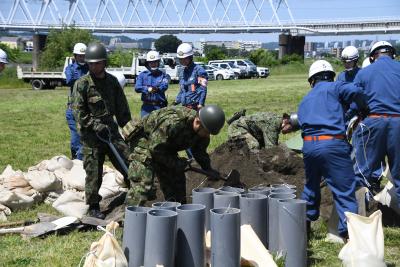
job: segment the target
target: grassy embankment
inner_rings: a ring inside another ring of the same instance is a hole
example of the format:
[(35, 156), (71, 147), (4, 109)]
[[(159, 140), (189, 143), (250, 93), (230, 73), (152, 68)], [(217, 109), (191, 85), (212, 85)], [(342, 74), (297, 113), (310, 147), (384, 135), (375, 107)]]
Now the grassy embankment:
[[(69, 155), (69, 132), (65, 119), (65, 107), (67, 92), (67, 88), (45, 91), (32, 91), (27, 84), (24, 89), (5, 89), (0, 91), (0, 172), (9, 164), (15, 169), (26, 171), (28, 167), (59, 154)], [(258, 111), (270, 111), (280, 113), (291, 111), (295, 111), (299, 102), (308, 89), (306, 67), (291, 66), (271, 70), (271, 77), (264, 79), (210, 82), (207, 103), (217, 103), (224, 108), (228, 117), (241, 108), (247, 108), (248, 114)], [(77, 266), (82, 256), (89, 250), (90, 244), (101, 236), (103, 232), (79, 232), (75, 231), (65, 236), (50, 236), (43, 239), (22, 240), (18, 235), (9, 235), (0, 237), (0, 266)], [(310, 243), (309, 258), (309, 266), (342, 266), (337, 256), (341, 247), (323, 241), (327, 228), (321, 223), (316, 228)], [(400, 262), (400, 230), (393, 228), (385, 228), (385, 257), (388, 264), (393, 267)], [(44, 204), (28, 210), (15, 212), (9, 217), (10, 221), (15, 221), (23, 219), (35, 219), (37, 212), (45, 212), (56, 213), (52, 207)], [(131, 86), (125, 90), (133, 114), (138, 117), (140, 106), (140, 100), (139, 95), (134, 93)], [(212, 138), (211, 150), (226, 140), (227, 135), (225, 127), (220, 135)], [(177, 85), (172, 85), (168, 92), (171, 102), (177, 91)], [(0, 89), (3, 84), (3, 75), (0, 79)]]

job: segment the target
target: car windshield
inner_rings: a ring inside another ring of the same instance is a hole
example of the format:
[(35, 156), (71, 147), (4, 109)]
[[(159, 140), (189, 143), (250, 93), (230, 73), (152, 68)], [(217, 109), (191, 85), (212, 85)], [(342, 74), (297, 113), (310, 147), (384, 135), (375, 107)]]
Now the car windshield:
[(255, 66), (255, 64), (249, 60), (245, 60), (243, 61), (252, 66)]

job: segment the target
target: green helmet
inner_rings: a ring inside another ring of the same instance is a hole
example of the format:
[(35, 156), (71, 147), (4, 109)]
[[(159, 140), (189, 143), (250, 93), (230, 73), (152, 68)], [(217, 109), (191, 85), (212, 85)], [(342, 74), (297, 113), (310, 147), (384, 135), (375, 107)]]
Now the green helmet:
[(85, 57), (86, 62), (90, 63), (93, 62), (97, 62), (107, 60), (107, 52), (105, 46), (99, 43), (93, 43), (89, 44), (86, 50)]
[(214, 135), (218, 134), (221, 129), (224, 125), (225, 121), (225, 115), (223, 110), (219, 107), (215, 105), (207, 105), (200, 109), (199, 114), (199, 118), (201, 123), (204, 128), (208, 130), (210, 134)]

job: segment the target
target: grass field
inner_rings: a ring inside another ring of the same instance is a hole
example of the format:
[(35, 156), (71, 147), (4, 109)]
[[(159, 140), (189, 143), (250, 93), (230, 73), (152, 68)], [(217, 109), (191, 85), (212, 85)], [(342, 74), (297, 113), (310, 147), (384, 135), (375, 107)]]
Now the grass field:
[[(26, 171), (28, 167), (59, 154), (69, 155), (69, 132), (65, 119), (65, 106), (67, 98), (68, 88), (46, 91), (31, 91), (28, 84), (25, 89), (0, 89), (0, 173), (8, 163), (15, 169)], [(280, 69), (277, 76), (272, 70), (272, 76), (266, 79), (227, 81), (213, 81), (209, 83), (207, 103), (214, 103), (223, 107), (228, 117), (241, 108), (247, 108), (248, 114), (258, 111), (271, 111), (279, 113), (296, 111), (298, 103), (308, 90), (306, 70), (301, 74), (287, 74), (291, 72)], [(91, 243), (99, 238), (103, 234), (97, 231), (81, 232), (75, 231), (64, 236), (50, 236), (43, 239), (24, 240), (16, 235), (0, 236), (0, 266), (77, 266), (80, 260), (88, 251)], [(328, 243), (323, 241), (326, 233), (326, 226), (321, 223), (314, 226), (315, 230), (310, 242), (309, 259), (309, 266), (341, 266), (341, 262), (337, 257), (341, 246)], [(388, 265), (393, 266), (400, 265), (400, 230), (393, 228), (385, 228), (385, 258)], [(51, 206), (43, 204), (28, 210), (15, 212), (9, 217), (10, 221), (36, 218), (37, 212), (57, 213)], [(133, 116), (138, 117), (140, 106), (139, 95), (134, 93), (131, 86), (125, 90)], [(211, 150), (226, 140), (227, 134), (225, 128), (220, 135), (212, 138)], [(172, 101), (177, 92), (177, 85), (172, 85), (168, 91), (169, 99)], [(122, 231), (118, 231), (119, 238)]]

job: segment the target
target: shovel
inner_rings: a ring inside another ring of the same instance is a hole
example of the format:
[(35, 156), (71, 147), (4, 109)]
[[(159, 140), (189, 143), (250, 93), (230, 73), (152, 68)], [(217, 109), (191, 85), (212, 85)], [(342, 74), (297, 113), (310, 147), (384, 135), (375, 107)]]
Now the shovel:
[(214, 179), (222, 180), (225, 181), (224, 185), (230, 185), (235, 186), (242, 185), (242, 183), (240, 181), (240, 174), (237, 170), (233, 169), (226, 175), (222, 176), (223, 175), (217, 175), (213, 173), (211, 173), (202, 169), (197, 168), (190, 165), (189, 166), (188, 171), (192, 171), (198, 173), (203, 174)]
[(122, 169), (125, 173), (123, 174), (126, 178), (128, 174), (128, 168), (125, 163), (125, 162), (115, 147), (112, 143), (111, 138), (111, 132), (108, 126), (106, 128), (108, 132), (108, 139), (106, 139), (102, 137), (97, 133), (96, 134), (99, 139), (100, 140), (108, 145), (108, 146), (116, 158)]
[(59, 219), (55, 220), (51, 222), (42, 222), (34, 224), (28, 226), (12, 228), (4, 229), (0, 229), (0, 234), (19, 233), (27, 237), (37, 237), (58, 230), (67, 226), (75, 222), (77, 219), (76, 217), (68, 216), (67, 217), (63, 217)]

